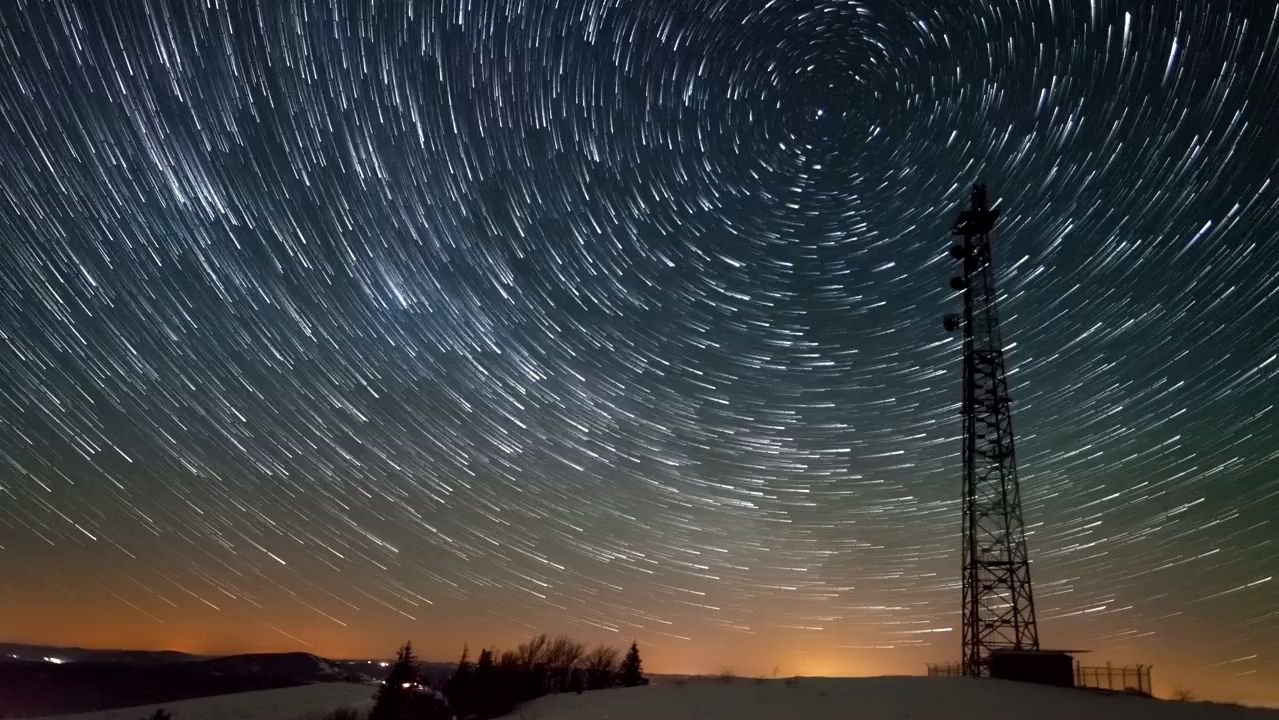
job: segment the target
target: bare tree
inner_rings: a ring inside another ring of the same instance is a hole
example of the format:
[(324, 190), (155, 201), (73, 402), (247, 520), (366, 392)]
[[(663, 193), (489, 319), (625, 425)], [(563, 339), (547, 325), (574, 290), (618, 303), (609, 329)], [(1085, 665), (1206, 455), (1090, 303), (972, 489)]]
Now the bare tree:
[(586, 674), (587, 690), (602, 689), (613, 686), (616, 682), (620, 651), (616, 648), (605, 646), (600, 646), (593, 649), (582, 658), (582, 666)]
[(550, 642), (545, 651), (547, 670), (546, 675), (547, 691), (554, 693), (567, 691), (573, 670), (578, 667), (585, 650), (584, 645), (564, 635), (560, 635)]
[[(515, 650), (503, 650), (497, 656), (497, 666), (504, 671), (510, 671), (520, 668), (520, 659)], [(497, 653), (496, 647), (492, 652)]]
[(542, 634), (518, 646), (515, 651), (521, 668), (527, 671), (533, 670), (539, 667), (545, 667), (549, 642), (546, 635)]

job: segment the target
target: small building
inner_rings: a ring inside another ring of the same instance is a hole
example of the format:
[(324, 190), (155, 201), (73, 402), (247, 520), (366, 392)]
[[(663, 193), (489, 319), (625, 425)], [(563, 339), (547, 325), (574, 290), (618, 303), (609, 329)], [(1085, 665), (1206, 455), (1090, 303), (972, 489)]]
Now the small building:
[(1013, 680), (1064, 687), (1074, 687), (1075, 683), (1074, 660), (1071, 654), (1078, 651), (1054, 650), (1009, 650), (994, 650), (990, 656), (990, 675), (995, 678)]

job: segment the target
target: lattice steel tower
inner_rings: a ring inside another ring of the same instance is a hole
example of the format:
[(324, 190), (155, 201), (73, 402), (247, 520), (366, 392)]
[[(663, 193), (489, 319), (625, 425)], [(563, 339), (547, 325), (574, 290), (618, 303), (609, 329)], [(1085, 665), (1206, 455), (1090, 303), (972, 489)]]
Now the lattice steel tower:
[(987, 208), (986, 185), (975, 185), (971, 197), (971, 209), (962, 211), (951, 233), (963, 237), (963, 244), (952, 247), (949, 254), (963, 265), (963, 276), (951, 279), (952, 288), (963, 293), (964, 315), (944, 318), (947, 331), (963, 329), (963, 465), (962, 672), (968, 676), (989, 675), (991, 653), (1000, 650), (1038, 650), (1039, 647), (1014, 450), (1010, 405), (996, 304), (995, 274), (991, 254), (990, 234), (1000, 210)]

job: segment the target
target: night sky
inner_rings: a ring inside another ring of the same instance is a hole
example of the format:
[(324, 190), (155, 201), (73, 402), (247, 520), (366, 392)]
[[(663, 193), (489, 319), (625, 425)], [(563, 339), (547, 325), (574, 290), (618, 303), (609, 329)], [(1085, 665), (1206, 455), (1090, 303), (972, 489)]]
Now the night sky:
[(336, 657), (385, 657), (408, 637), (432, 660), (546, 631), (621, 645), (638, 638), (649, 671), (808, 674), (923, 673), (925, 662), (959, 659), (959, 342), (940, 323), (960, 302), (950, 289), (949, 228), (972, 182), (984, 180), (1004, 212), (993, 238), (1041, 637), (1045, 646), (1093, 649), (1083, 660), (1154, 663), (1157, 692), (1181, 685), (1207, 696), (1279, 703), (1279, 170), (1279, 3), (1222, 1), (434, 0), (404, 2), (5, 1), (0, 20), (0, 637), (15, 641), (219, 652), (303, 650)]

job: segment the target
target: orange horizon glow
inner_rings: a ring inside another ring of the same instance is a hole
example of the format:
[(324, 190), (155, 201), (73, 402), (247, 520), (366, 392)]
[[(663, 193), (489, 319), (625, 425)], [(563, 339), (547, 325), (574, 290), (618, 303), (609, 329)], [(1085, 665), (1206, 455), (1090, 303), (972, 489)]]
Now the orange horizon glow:
[[(386, 660), (406, 640), (412, 641), (420, 658), (432, 662), (455, 662), (466, 643), (474, 660), (480, 647), (511, 648), (528, 636), (499, 633), (497, 638), (453, 628), (398, 628), (398, 635), (345, 633), (345, 637), (325, 635), (318, 624), (305, 633), (311, 641), (291, 640), (260, 622), (261, 632), (248, 632), (245, 624), (228, 618), (194, 627), (171, 627), (156, 622), (152, 629), (117, 617), (101, 625), (102, 615), (69, 619), (46, 614), (19, 628), (5, 628), (0, 638), (5, 642), (70, 648), (169, 651), (212, 656), (257, 653), (305, 652), (338, 660)], [(893, 675), (925, 675), (925, 662), (944, 662), (958, 656), (957, 639), (927, 648), (858, 651), (804, 646), (782, 639), (730, 647), (698, 647), (688, 643), (640, 642), (646, 673), (678, 675), (715, 675), (729, 671), (741, 677), (869, 677)], [(1167, 698), (1178, 688), (1191, 688), (1200, 699), (1229, 701), (1268, 707), (1279, 705), (1273, 686), (1254, 675), (1251, 682), (1209, 683), (1195, 674), (1193, 654), (1182, 658), (1162, 658), (1154, 664), (1153, 683), (1156, 696)], [(565, 634), (592, 645), (602, 642), (620, 647), (631, 642), (629, 637), (604, 638), (565, 628), (547, 629), (547, 635)], [(1118, 652), (1078, 656), (1083, 663), (1104, 665), (1108, 658), (1117, 666), (1139, 662)], [(13, 619), (13, 605), (4, 602), (0, 610)]]

